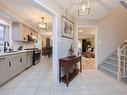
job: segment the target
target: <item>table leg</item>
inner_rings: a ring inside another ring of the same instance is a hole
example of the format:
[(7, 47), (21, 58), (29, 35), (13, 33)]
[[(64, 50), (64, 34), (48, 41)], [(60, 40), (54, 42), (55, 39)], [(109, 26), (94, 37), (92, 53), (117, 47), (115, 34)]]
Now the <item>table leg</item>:
[(68, 81), (69, 73), (66, 74), (67, 79), (67, 83), (66, 81), (67, 87), (68, 87), (69, 82)]
[(61, 81), (61, 62), (59, 65), (59, 84)]
[(69, 81), (69, 66), (67, 66), (66, 75), (67, 80), (66, 78), (67, 87), (68, 87)]
[(82, 72), (82, 60), (80, 56), (80, 72)]

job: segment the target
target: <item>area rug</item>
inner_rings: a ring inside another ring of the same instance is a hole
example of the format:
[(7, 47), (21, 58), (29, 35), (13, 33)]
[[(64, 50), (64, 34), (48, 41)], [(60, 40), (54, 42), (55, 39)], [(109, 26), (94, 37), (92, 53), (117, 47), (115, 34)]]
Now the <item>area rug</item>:
[(82, 57), (82, 64), (83, 70), (87, 70), (96, 69), (95, 59), (93, 58), (88, 58)]

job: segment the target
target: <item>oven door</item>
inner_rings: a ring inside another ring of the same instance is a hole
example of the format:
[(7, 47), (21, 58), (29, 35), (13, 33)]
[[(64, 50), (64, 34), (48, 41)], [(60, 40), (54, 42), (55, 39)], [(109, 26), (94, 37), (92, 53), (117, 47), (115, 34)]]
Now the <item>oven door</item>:
[(34, 65), (40, 62), (40, 52), (38, 52), (34, 54)]

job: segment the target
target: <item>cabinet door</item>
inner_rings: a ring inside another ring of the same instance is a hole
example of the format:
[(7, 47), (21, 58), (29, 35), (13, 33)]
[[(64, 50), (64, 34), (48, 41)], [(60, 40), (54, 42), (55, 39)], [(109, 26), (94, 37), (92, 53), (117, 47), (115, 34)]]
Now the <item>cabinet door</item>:
[(27, 31), (28, 33), (27, 29), (28, 27), (23, 24), (20, 24), (20, 29), (22, 37), (22, 39), (21, 37), (22, 41), (27, 42), (28, 40)]
[(24, 53), (20, 55), (19, 59), (20, 67), (21, 67), (21, 71), (23, 71), (27, 68), (27, 64), (26, 59), (27, 61), (26, 54), (27, 53)]
[(20, 41), (27, 42), (28, 40), (27, 36), (25, 32), (26, 30), (26, 26), (24, 24), (17, 22), (13, 22), (12, 25), (12, 39), (15, 41)]
[(24, 69), (24, 65), (23, 58), (21, 55), (19, 58), (19, 63), (21, 71), (25, 70)]
[(11, 60), (9, 62), (10, 66), (9, 64), (9, 70), (10, 78), (14, 77), (15, 76), (21, 72), (21, 67), (19, 61), (19, 57), (15, 58), (14, 58)]
[(27, 60), (26, 56), (23, 56), (22, 60), (23, 58), (22, 62), (23, 60), (23, 69), (25, 70), (27, 67)]
[(24, 29), (23, 27), (24, 31), (23, 29), (24, 33), (23, 32), (24, 41), (26, 41), (27, 43), (28, 39), (28, 27), (24, 25)]
[(15, 41), (20, 41), (21, 39), (20, 30), (19, 26), (20, 28), (20, 24), (17, 22), (13, 22), (12, 25), (12, 40)]
[(5, 62), (0, 62), (0, 85), (7, 81), (8, 79), (9, 81), (9, 68), (8, 61), (3, 61)]
[(33, 56), (32, 52), (28, 52), (27, 57), (27, 67), (28, 67), (32, 66), (32, 62)]

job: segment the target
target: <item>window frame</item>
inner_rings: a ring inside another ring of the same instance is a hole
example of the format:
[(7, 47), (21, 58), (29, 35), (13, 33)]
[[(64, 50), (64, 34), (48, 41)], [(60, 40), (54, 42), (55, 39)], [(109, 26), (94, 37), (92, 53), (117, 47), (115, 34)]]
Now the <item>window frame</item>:
[[(5, 34), (6, 30), (5, 32), (6, 28), (5, 30), (6, 26), (7, 25), (0, 24), (0, 26), (3, 26), (4, 28), (4, 32), (3, 36), (4, 34), (3, 42), (5, 41)], [(3, 43), (1, 43), (0, 44), (1, 45), (3, 45)], [(0, 39), (1, 41), (1, 37)]]

